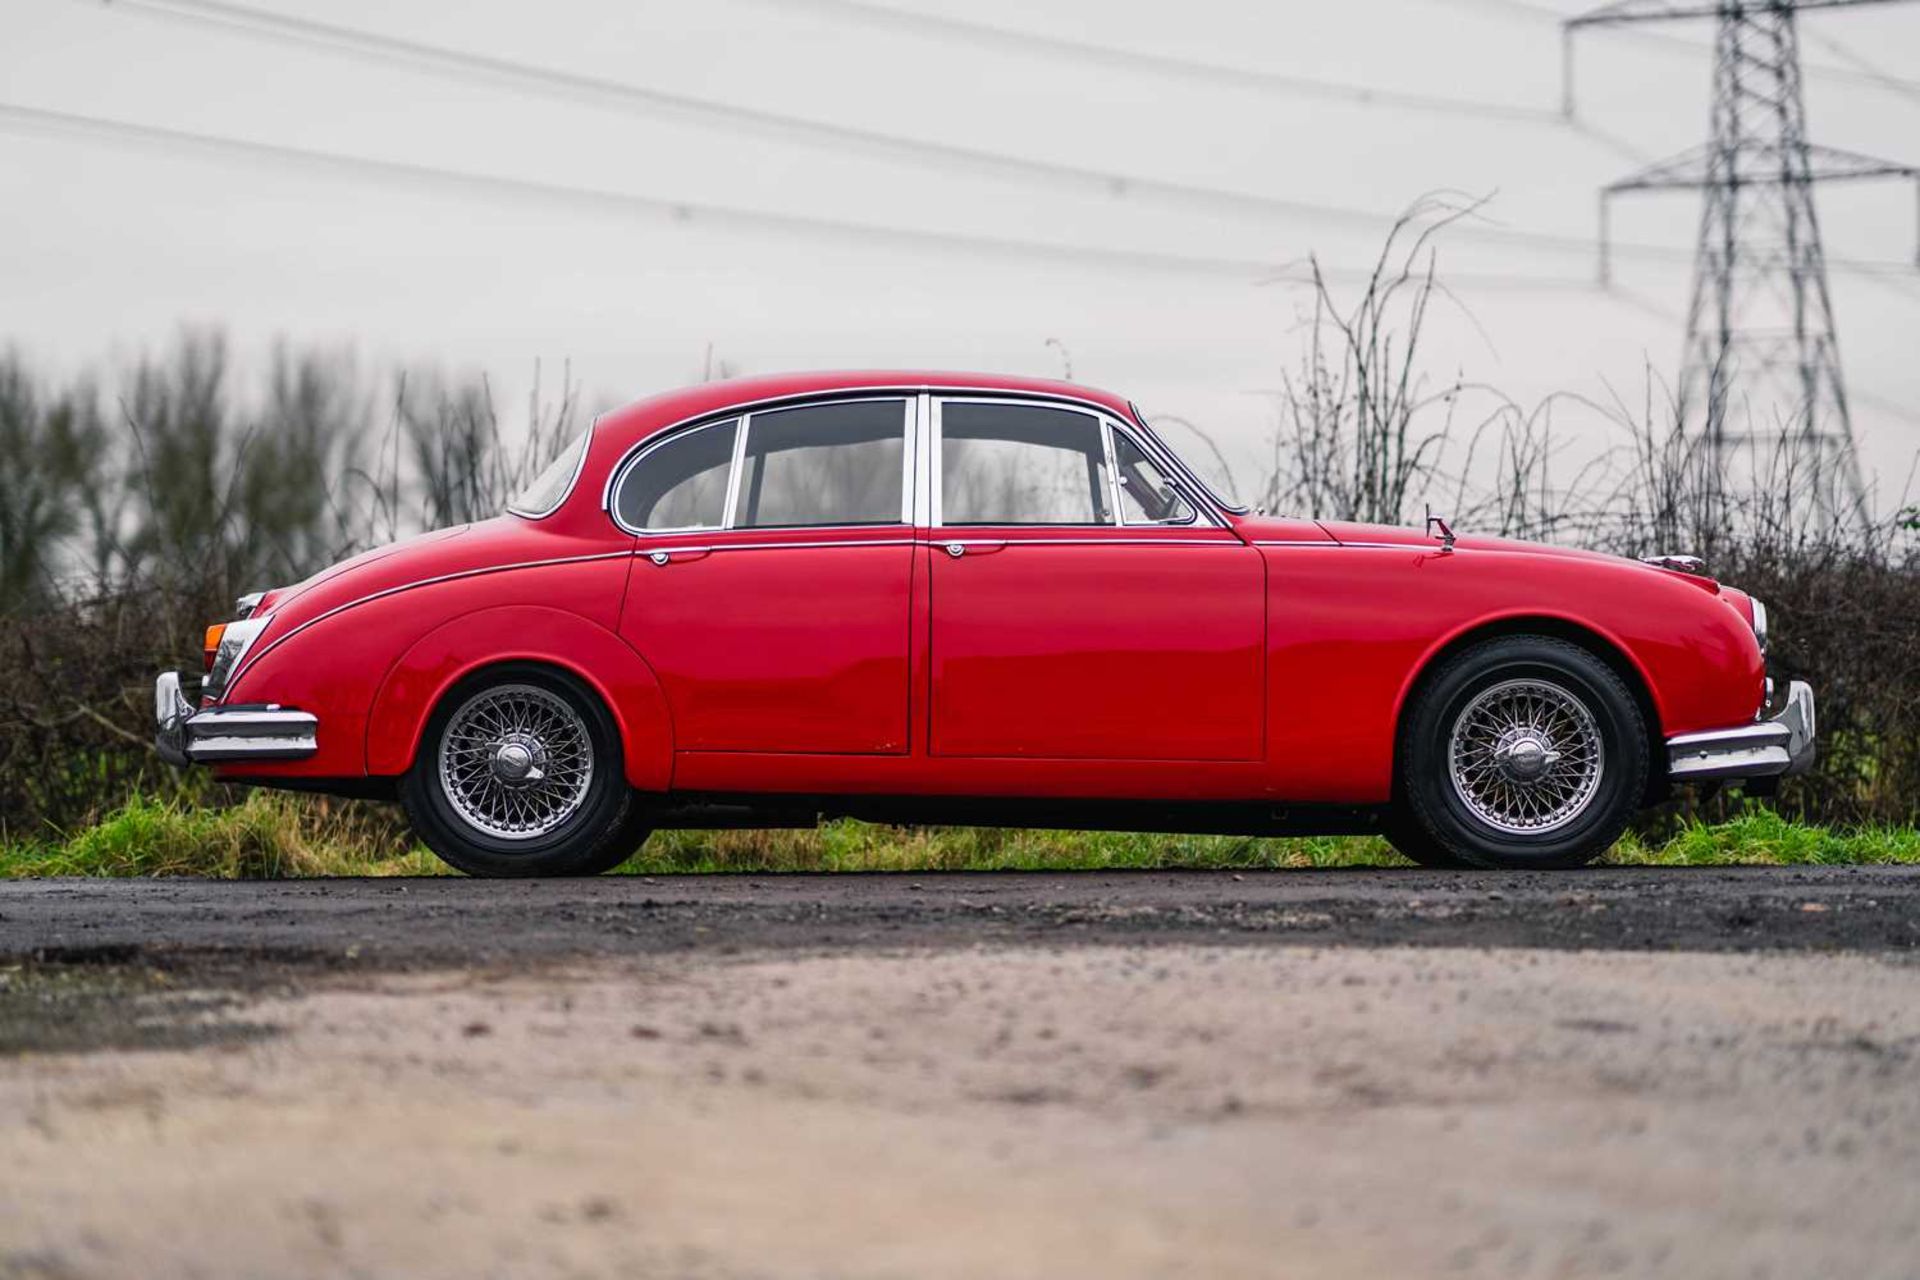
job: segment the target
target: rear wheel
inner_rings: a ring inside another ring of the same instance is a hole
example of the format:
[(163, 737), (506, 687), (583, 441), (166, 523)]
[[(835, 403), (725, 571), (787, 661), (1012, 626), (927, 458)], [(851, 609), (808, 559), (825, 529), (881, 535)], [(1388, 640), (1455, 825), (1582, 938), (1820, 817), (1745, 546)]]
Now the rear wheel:
[(1602, 855), (1625, 829), (1646, 791), (1650, 756), (1644, 720), (1630, 691), (1609, 666), (1583, 648), (1548, 636), (1516, 636), (1486, 641), (1448, 659), (1424, 685), (1404, 721), (1396, 758), (1399, 800), (1389, 834), (1398, 848), (1424, 865), (1463, 865), (1493, 868), (1557, 868), (1583, 865)]
[(497, 877), (592, 875), (608, 870), (628, 857), (647, 836), (632, 790), (625, 781), (618, 730), (601, 700), (565, 674), (533, 664), (509, 664), (482, 672), (454, 688), (437, 706), (401, 789), (401, 800), (418, 835), (442, 859), (471, 875)]

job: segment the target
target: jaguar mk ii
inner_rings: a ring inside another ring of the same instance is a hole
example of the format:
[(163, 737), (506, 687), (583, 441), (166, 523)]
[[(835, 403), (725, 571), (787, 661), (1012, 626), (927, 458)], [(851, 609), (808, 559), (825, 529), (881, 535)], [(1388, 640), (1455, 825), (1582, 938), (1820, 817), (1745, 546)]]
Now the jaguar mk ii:
[(1199, 832), (1382, 831), (1411, 859), (1434, 866), (1570, 867), (1601, 855), (1637, 812), (1687, 781), (1770, 783), (1811, 763), (1814, 697), (1803, 682), (1776, 689), (1765, 671), (1766, 610), (1681, 557), (1658, 563), (1450, 533), (1253, 514), (1213, 493), (1125, 399), (1070, 383), (924, 373), (827, 373), (759, 378), (680, 389), (599, 418), (500, 517), (366, 552), (298, 584), (243, 598), (236, 619), (209, 629), (197, 704), (170, 671), (155, 686), (160, 753), (254, 784), (399, 798), (422, 840), (454, 866), (484, 876), (587, 874), (613, 867), (658, 827), (789, 825), (840, 815), (913, 823), (1024, 824)]

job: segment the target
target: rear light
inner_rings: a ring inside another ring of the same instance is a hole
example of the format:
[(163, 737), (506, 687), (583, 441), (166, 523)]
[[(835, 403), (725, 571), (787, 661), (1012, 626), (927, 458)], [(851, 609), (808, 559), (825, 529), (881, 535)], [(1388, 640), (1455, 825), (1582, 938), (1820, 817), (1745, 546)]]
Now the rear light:
[(219, 623), (208, 626), (204, 634), (203, 647), (203, 669), (209, 672), (212, 670), (222, 639), (227, 629), (227, 623)]

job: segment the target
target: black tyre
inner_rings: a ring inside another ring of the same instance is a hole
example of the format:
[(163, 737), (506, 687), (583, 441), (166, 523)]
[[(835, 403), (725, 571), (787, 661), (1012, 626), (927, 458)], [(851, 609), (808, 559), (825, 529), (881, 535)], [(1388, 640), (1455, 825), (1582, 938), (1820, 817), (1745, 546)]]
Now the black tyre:
[(1396, 754), (1397, 805), (1388, 832), (1396, 847), (1426, 866), (1463, 865), (1487, 868), (1561, 868), (1581, 866), (1602, 855), (1624, 830), (1646, 794), (1651, 755), (1644, 719), (1629, 689), (1608, 665), (1581, 647), (1550, 637), (1516, 636), (1482, 642), (1446, 660), (1423, 685), (1403, 721)]
[(632, 854), (647, 836), (636, 797), (625, 779), (619, 734), (610, 713), (593, 693), (563, 673), (533, 664), (509, 664), (483, 671), (452, 689), (436, 707), (399, 795), (416, 833), (443, 860), (472, 876), (527, 877), (594, 875), (612, 868)]
[(1438, 845), (1407, 816), (1403, 808), (1396, 808), (1383, 825), (1382, 834), (1396, 851), (1419, 866), (1436, 869), (1458, 869), (1472, 865)]

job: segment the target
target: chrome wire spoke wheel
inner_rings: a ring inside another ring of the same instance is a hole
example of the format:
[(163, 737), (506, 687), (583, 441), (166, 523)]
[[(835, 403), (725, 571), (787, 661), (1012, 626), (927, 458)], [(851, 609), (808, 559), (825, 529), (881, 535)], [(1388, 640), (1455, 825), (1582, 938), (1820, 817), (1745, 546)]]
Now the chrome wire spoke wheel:
[(505, 684), (486, 689), (461, 704), (446, 725), (437, 751), (440, 788), (455, 813), (475, 830), (500, 840), (531, 840), (553, 833), (582, 808), (594, 775), (594, 751), (588, 728), (580, 713), (564, 699), (546, 689), (527, 684)]
[(1599, 789), (1605, 762), (1603, 740), (1594, 715), (1582, 701), (1560, 685), (1524, 677), (1495, 684), (1474, 696), (1454, 721), (1448, 748), (1449, 777), (1455, 794), (1477, 820), (1501, 832), (1516, 835), (1539, 835), (1566, 827), (1590, 807)]

